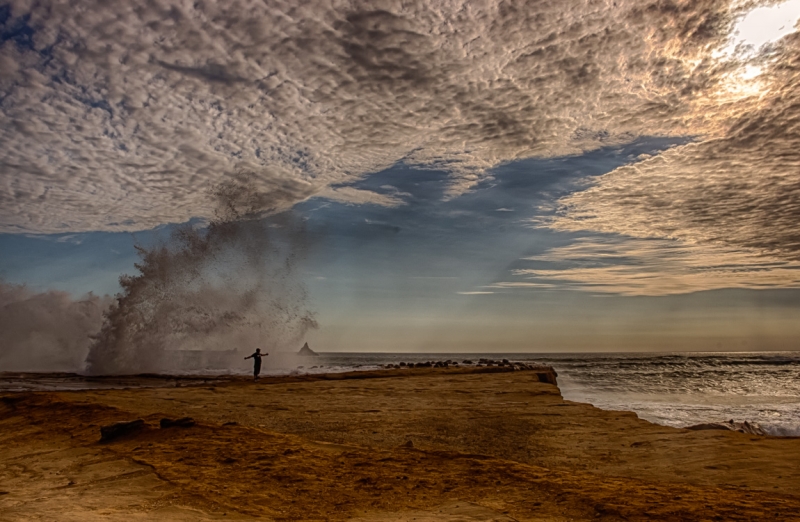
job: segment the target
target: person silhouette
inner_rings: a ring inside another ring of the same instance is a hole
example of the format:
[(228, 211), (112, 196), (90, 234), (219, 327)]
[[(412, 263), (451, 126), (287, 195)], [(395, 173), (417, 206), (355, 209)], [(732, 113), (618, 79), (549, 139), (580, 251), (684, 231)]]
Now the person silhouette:
[(262, 354), (259, 347), (255, 352), (251, 355), (243, 359), (246, 359), (254, 358), (254, 382), (257, 381), (258, 377), (260, 373), (262, 360), (262, 356), (267, 356), (270, 354), (266, 353)]

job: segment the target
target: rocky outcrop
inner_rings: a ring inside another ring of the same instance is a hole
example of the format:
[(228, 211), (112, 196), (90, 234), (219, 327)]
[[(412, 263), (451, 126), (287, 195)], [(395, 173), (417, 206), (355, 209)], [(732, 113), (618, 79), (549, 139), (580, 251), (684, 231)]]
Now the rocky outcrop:
[(747, 421), (737, 422), (732, 419), (726, 422), (712, 423), (705, 423), (689, 426), (685, 429), (694, 430), (725, 430), (734, 431), (747, 434), (756, 435), (768, 435), (757, 423), (751, 423)]
[(547, 367), (544, 369), (537, 369), (536, 374), (539, 382), (551, 384), (557, 386), (558, 384), (556, 379), (557, 375), (556, 371), (552, 367)]
[(298, 355), (305, 356), (318, 356), (319, 354), (310, 349), (310, 348), (307, 342), (306, 342), (300, 350), (299, 349)]
[(160, 428), (181, 427), (190, 427), (195, 425), (195, 421), (190, 417), (183, 417), (178, 419), (162, 418), (160, 421)]

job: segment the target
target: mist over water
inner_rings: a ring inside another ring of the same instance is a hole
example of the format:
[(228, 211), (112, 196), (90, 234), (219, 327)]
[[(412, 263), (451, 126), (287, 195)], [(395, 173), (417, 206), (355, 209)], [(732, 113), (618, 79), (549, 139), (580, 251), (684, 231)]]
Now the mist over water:
[(106, 313), (102, 328), (94, 337), (87, 359), (87, 372), (91, 374), (120, 374), (221, 369), (229, 367), (240, 353), (251, 352), (257, 347), (271, 351), (293, 347), (316, 322), (306, 306), (306, 289), (295, 275), (297, 260), (306, 249), (303, 225), (287, 214), (265, 219), (262, 214), (278, 205), (277, 199), (253, 190), (244, 180), (220, 185), (213, 194), (218, 209), (213, 220), (204, 229), (187, 225), (177, 229), (166, 242), (147, 249), (138, 246), (142, 262), (135, 264), (140, 274), (120, 277), (121, 292)]
[(309, 247), (303, 223), (288, 212), (270, 215), (283, 201), (280, 192), (267, 194), (256, 191), (245, 177), (216, 186), (211, 198), (216, 209), (215, 218), (205, 226), (180, 226), (166, 239), (149, 246), (137, 246), (141, 261), (134, 265), (138, 273), (119, 277), (122, 291), (113, 298), (92, 295), (76, 300), (63, 291), (35, 293), (22, 286), (0, 283), (0, 371), (52, 371), (85, 373), (93, 375), (155, 373), (223, 372), (242, 362), (241, 355), (252, 353), (257, 346), (268, 352), (296, 351), (305, 333), (318, 325), (309, 309), (306, 289), (295, 270)]
[(103, 312), (111, 303), (111, 298), (89, 294), (75, 301), (67, 292), (55, 291), (35, 292), (24, 286), (0, 283), (0, 371), (83, 371), (91, 342), (89, 334), (99, 331), (103, 321)]

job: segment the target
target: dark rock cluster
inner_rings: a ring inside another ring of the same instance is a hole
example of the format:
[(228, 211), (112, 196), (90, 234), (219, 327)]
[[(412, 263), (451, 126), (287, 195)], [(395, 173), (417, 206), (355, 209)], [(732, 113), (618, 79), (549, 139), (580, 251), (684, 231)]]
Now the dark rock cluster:
[(474, 367), (478, 368), (483, 367), (505, 367), (512, 370), (540, 370), (542, 369), (553, 370), (549, 367), (531, 365), (526, 363), (510, 361), (507, 359), (497, 360), (482, 358), (475, 362), (468, 359), (461, 362), (450, 360), (450, 359), (442, 361), (408, 362), (390, 363), (383, 365), (384, 368), (389, 369), (420, 368), (443, 368)]
[(160, 421), (160, 428), (181, 427), (190, 427), (195, 425), (195, 421), (190, 417), (183, 417), (178, 419), (162, 418)]
[(749, 421), (737, 422), (732, 419), (726, 422), (706, 423), (689, 426), (685, 429), (694, 430), (728, 430), (753, 435), (768, 435), (758, 423), (750, 423)]
[[(129, 435), (136, 434), (149, 427), (142, 418), (137, 420), (119, 422), (104, 426), (100, 428), (101, 435), (100, 442), (107, 442)], [(182, 427), (187, 428), (195, 425), (195, 421), (190, 417), (183, 417), (178, 419), (162, 418), (159, 424), (161, 428)]]
[(101, 435), (100, 442), (107, 442), (118, 438), (127, 435), (140, 431), (145, 427), (145, 421), (142, 419), (137, 419), (132, 421), (120, 422), (105, 426), (100, 427)]

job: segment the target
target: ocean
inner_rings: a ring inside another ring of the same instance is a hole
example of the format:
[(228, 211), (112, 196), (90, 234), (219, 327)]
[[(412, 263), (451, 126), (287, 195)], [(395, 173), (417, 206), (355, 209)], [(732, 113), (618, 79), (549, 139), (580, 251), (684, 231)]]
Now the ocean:
[[(770, 434), (778, 436), (800, 436), (800, 352), (761, 352), (757, 353), (582, 353), (562, 354), (478, 353), (408, 354), (386, 353), (321, 353), (319, 357), (301, 357), (286, 353), (269, 355), (264, 362), (264, 375), (337, 372), (375, 369), (390, 363), (447, 360), (460, 361), (487, 358), (546, 364), (556, 368), (560, 388), (565, 399), (592, 404), (602, 409), (633, 411), (641, 418), (662, 425), (681, 427), (702, 423), (733, 420), (756, 422)], [(138, 378), (95, 379), (53, 374), (22, 375), (0, 374), (0, 391), (130, 387), (159, 385), (158, 379)], [(250, 362), (241, 360), (238, 353), (231, 362), (231, 368), (224, 371), (200, 367), (182, 373), (186, 375), (247, 375), (251, 370)]]

